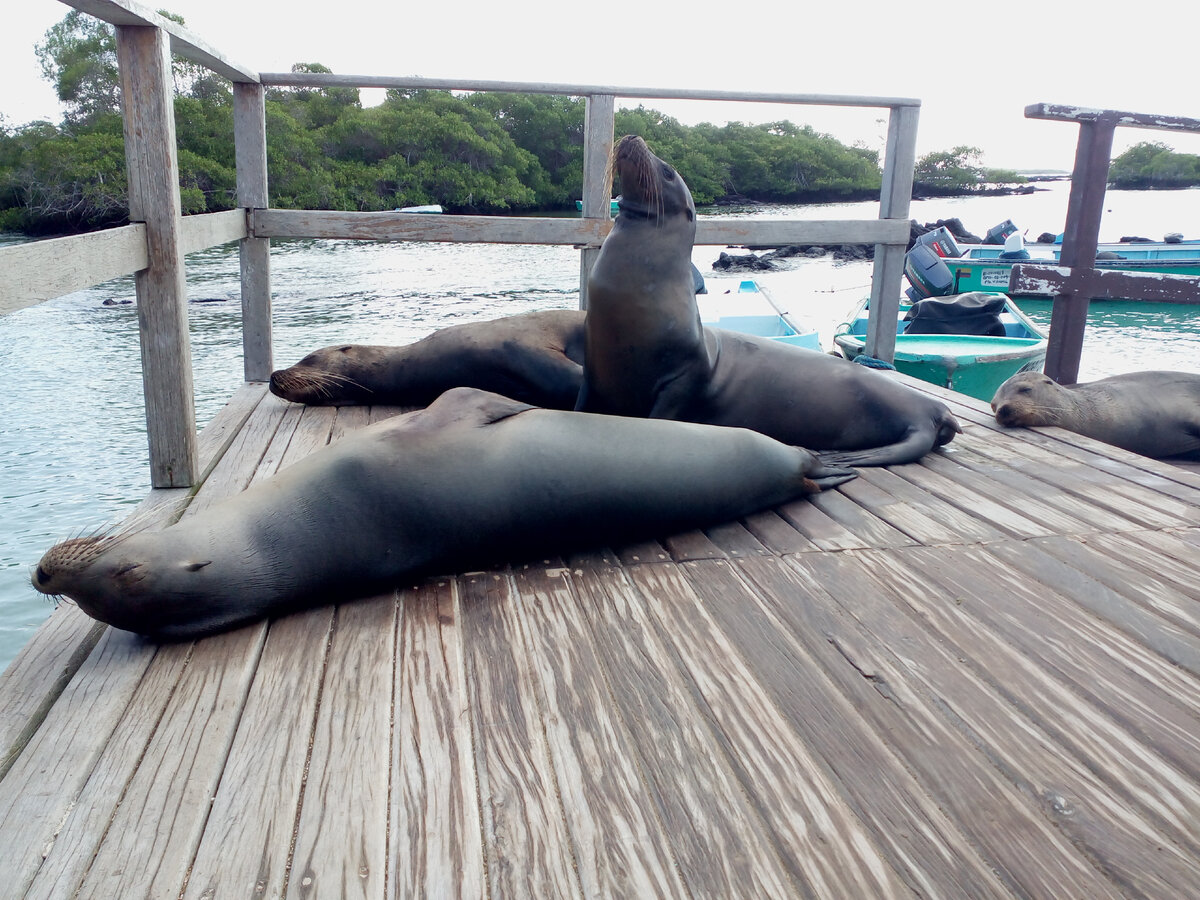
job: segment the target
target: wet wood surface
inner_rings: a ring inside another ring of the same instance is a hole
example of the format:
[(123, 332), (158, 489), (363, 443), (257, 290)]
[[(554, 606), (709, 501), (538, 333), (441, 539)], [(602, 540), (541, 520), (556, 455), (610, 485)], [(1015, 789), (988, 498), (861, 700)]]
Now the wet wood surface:
[[(981, 403), (952, 397), (965, 433), (918, 464), (867, 470), (840, 489), (708, 530), (558, 559), (517, 561), (503, 569), (430, 579), (370, 600), (317, 610), (193, 643), (158, 645), (93, 624), (64, 603), (0, 679), (0, 880), (8, 897), (1046, 897), (1198, 897), (1200, 886), (1200, 475), (1053, 429), (1000, 430)], [(258, 385), (245, 387), (200, 437), (203, 484), (183, 516), (231, 494), (393, 409), (308, 409), (277, 400)], [(186, 491), (155, 491), (136, 516), (142, 525), (166, 522), (181, 512)]]

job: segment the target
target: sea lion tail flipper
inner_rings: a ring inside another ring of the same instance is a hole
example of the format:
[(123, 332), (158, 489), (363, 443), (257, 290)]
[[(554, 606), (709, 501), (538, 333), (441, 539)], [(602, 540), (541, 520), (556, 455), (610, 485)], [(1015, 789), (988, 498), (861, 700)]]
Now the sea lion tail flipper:
[(808, 451), (814, 459), (807, 468), (804, 487), (806, 493), (814, 493), (830, 489), (847, 482), (857, 477), (857, 473), (849, 469), (828, 464), (825, 454), (819, 454)]
[[(942, 443), (941, 439), (943, 425), (939, 424), (936, 434), (932, 423), (927, 423), (923, 426), (911, 426), (900, 441), (889, 444), (849, 451), (822, 451), (821, 458), (827, 464), (835, 466), (887, 466), (915, 462)], [(948, 440), (955, 432), (950, 432)]]

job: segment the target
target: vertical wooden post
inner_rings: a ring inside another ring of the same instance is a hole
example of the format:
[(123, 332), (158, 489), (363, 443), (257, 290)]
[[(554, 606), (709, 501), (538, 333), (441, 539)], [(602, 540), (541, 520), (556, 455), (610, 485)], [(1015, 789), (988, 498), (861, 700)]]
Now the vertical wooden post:
[[(914, 106), (892, 107), (890, 115), (881, 190), (879, 218), (908, 220), (916, 155), (916, 139), (919, 108)], [(894, 356), (900, 292), (906, 246), (895, 244), (876, 244), (865, 353), (890, 363)]]
[(268, 380), (273, 367), (269, 239), (252, 236), (253, 211), (268, 207), (267, 160), (265, 118), (265, 90), (261, 84), (234, 82), (234, 124), (238, 203), (246, 212), (250, 226), (247, 237), (240, 242), (240, 261), (243, 325), (244, 377), (247, 382)]
[(158, 488), (191, 486), (198, 474), (197, 446), (184, 262), (180, 239), (181, 204), (173, 106), (173, 86), (167, 34), (158, 28), (143, 26), (118, 26), (116, 30), (124, 115), (124, 133), (129, 189), (130, 221), (146, 223), (149, 266), (135, 275), (152, 486)]
[(1070, 268), (1072, 273), (1068, 287), (1054, 298), (1044, 373), (1061, 384), (1073, 384), (1077, 382), (1090, 298), (1087, 293), (1094, 267), (1116, 121), (1113, 116), (1102, 116), (1093, 121), (1081, 122), (1059, 265)]
[[(609, 164), (614, 142), (615, 118), (615, 97), (611, 95), (587, 96), (586, 105), (584, 141), (584, 152), (583, 217), (606, 219), (611, 217), (610, 203), (612, 182)], [(580, 263), (580, 309), (587, 309), (587, 279), (600, 248), (584, 246), (581, 250)]]

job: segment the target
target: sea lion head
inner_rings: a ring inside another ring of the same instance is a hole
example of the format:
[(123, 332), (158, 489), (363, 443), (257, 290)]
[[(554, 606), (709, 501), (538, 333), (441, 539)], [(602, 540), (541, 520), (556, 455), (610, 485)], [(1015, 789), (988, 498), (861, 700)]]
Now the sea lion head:
[(621, 194), (619, 198), (620, 218), (633, 219), (648, 219), (660, 223), (667, 219), (678, 216), (687, 223), (694, 234), (696, 212), (689, 188), (673, 167), (653, 154), (640, 136), (626, 135), (620, 139), (614, 151), (613, 170), (620, 180)]
[(293, 366), (272, 372), (269, 384), (271, 392), (286, 400), (311, 405), (346, 405), (371, 403), (374, 392), (364, 383), (378, 365), (381, 349), (366, 345), (336, 345), (313, 351)]
[(1038, 426), (1059, 424), (1064, 405), (1061, 386), (1040, 372), (1020, 372), (1006, 380), (997, 390), (990, 403), (997, 422), (1004, 427)]

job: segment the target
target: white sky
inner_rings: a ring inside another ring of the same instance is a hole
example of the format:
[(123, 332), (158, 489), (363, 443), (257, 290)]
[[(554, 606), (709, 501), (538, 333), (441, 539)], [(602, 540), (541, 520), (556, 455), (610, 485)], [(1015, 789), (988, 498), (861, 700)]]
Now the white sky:
[[(669, 0), (591, 4), (541, 0), (464, 0), (460, 2), (342, 0), (329, 5), (278, 0), (143, 0), (143, 4), (180, 13), (191, 30), (234, 61), (257, 71), (287, 71), (294, 62), (320, 62), (340, 73), (579, 83), (627, 86), (916, 97), (922, 101), (917, 154), (964, 145), (981, 147), (985, 164), (1002, 167), (1071, 169), (1078, 129), (1067, 123), (1026, 120), (1022, 112), (1028, 103), (1047, 102), (1200, 118), (1200, 96), (1195, 89), (1196, 58), (1200, 55), (1193, 0), (1159, 0), (1142, 8), (1125, 0), (944, 2), (763, 0), (745, 7)], [(70, 8), (56, 0), (7, 0), (0, 40), (0, 112), (9, 126), (44, 117), (58, 122), (60, 112), (50, 84), (42, 79), (32, 47)], [(828, 132), (844, 141), (881, 149), (886, 128), (881, 110), (832, 111), (821, 108), (644, 101), (688, 123), (787, 119)], [(1200, 153), (1200, 136), (1119, 128), (1113, 154), (1141, 140), (1160, 140), (1183, 152)]]

